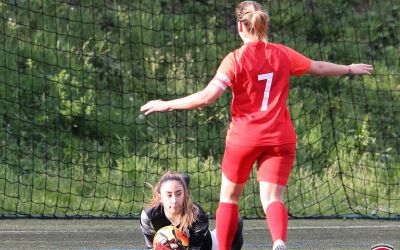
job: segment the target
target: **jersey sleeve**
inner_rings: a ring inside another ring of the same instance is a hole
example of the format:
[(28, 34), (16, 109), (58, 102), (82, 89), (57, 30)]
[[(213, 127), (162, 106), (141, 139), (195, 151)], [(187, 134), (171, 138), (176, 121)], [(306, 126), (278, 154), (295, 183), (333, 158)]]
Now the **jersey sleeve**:
[(153, 247), (152, 243), (156, 232), (153, 227), (150, 219), (144, 210), (141, 212), (140, 221), (140, 227), (145, 239), (146, 246), (148, 249), (152, 249)]
[(218, 68), (217, 72), (213, 79), (212, 79), (210, 83), (215, 85), (225, 90), (226, 88), (231, 86), (231, 82), (233, 81), (234, 77), (234, 55), (233, 53), (229, 53), (223, 60)]
[(198, 206), (199, 210), (199, 214), (197, 219), (196, 221), (192, 226), (192, 227), (190, 231), (189, 250), (206, 250), (211, 249), (212, 243), (211, 232), (210, 234), (209, 227), (209, 223), (208, 218), (204, 211), (202, 210), (200, 206)]
[(298, 52), (288, 47), (284, 46), (283, 46), (287, 55), (288, 56), (291, 63), (290, 67), (290, 71), (291, 75), (301, 76), (306, 73), (310, 69), (311, 63), (311, 59), (310, 59)]

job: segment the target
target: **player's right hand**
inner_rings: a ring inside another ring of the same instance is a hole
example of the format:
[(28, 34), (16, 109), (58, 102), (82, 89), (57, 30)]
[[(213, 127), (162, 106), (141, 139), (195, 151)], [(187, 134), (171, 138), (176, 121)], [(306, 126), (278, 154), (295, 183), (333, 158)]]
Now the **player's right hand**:
[(154, 112), (164, 112), (169, 111), (171, 110), (169, 106), (167, 101), (157, 100), (152, 100), (145, 104), (146, 105), (141, 106), (140, 111), (145, 113), (143, 114), (147, 115), (150, 114)]

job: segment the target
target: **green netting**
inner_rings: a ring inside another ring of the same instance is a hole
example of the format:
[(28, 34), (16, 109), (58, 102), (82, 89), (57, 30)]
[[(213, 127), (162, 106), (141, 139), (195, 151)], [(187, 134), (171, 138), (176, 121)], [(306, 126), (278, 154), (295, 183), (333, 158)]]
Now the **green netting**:
[[(47, 0), (2, 0), (0, 7), (0, 217), (137, 217), (151, 194), (151, 186), (167, 169), (191, 174), (190, 190), (195, 201), (199, 202), (209, 214), (214, 215), (219, 197), (220, 165), (229, 114), (230, 92), (226, 94), (211, 106), (202, 110), (171, 112), (144, 117), (139, 111), (141, 105), (153, 98), (169, 99), (186, 95), (202, 89), (213, 76), (218, 65), (227, 53), (240, 46), (233, 14), (238, 1), (196, 0), (109, 1), (85, 0), (51, 1)], [(400, 214), (400, 171), (399, 148), (400, 96), (399, 1), (359, 0), (311, 0), (295, 1), (284, 0), (263, 2), (271, 17), (269, 40), (287, 45), (316, 60), (327, 60), (345, 64), (360, 62), (374, 64), (373, 76), (320, 78), (307, 76), (293, 79), (288, 103), (298, 135), (298, 152), (285, 200), (293, 217), (332, 217), (351, 216), (385, 218), (397, 218)], [(254, 171), (240, 202), (240, 213), (246, 217), (263, 217)]]

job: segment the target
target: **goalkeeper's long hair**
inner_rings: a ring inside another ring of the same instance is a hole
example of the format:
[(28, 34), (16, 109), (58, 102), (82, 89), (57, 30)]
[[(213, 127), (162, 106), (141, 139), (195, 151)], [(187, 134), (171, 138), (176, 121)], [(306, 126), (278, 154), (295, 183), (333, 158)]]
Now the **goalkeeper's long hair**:
[(180, 183), (183, 187), (184, 198), (181, 211), (180, 218), (179, 228), (182, 232), (186, 232), (196, 220), (199, 214), (198, 208), (194, 204), (191, 199), (188, 188), (188, 183), (186, 182), (181, 174), (172, 172), (167, 172), (162, 176), (153, 189), (153, 195), (151, 200), (147, 206), (149, 208), (153, 208), (162, 205), (160, 194), (160, 190), (163, 184), (167, 181), (176, 181)]

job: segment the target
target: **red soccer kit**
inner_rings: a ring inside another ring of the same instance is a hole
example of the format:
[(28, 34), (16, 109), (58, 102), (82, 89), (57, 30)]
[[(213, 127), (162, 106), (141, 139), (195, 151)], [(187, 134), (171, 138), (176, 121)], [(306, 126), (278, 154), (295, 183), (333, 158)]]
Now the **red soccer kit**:
[(296, 136), (286, 104), (287, 99), (289, 92), (289, 79), (291, 75), (301, 76), (310, 69), (311, 60), (297, 52), (283, 45), (259, 41), (244, 44), (242, 47), (227, 55), (221, 64), (213, 81), (222, 87), (231, 87), (233, 99), (231, 108), (232, 114), (232, 120), (227, 135), (227, 141), (236, 145), (249, 146), (278, 145), (296, 142)]
[[(226, 144), (230, 154), (235, 151), (228, 145), (252, 147), (296, 144), (296, 136), (286, 103), (289, 92), (289, 79), (291, 75), (301, 76), (309, 70), (311, 63), (310, 59), (283, 45), (261, 41), (245, 43), (242, 47), (227, 55), (222, 62), (214, 79), (210, 82), (222, 88), (230, 87), (232, 91), (232, 103), (231, 107), (232, 119), (227, 133)], [(237, 166), (238, 173), (226, 176), (237, 184), (247, 180), (246, 173), (240, 174), (239, 166)], [(250, 161), (251, 156), (247, 155), (242, 157), (249, 159), (241, 165), (252, 165), (257, 158)], [(292, 165), (295, 152), (291, 152), (292, 158), (287, 164), (277, 160), (281, 165)], [(276, 175), (285, 175), (286, 181), (292, 166), (288, 166), (286, 173), (276, 173)], [(225, 155), (224, 159), (233, 164), (233, 159)], [(285, 184), (285, 180), (277, 181), (271, 180), (280, 184)], [(258, 178), (260, 179), (270, 181), (268, 178)], [(243, 177), (230, 178), (238, 175)], [(223, 161), (223, 170), (225, 174), (224, 165)], [(236, 166), (241, 163), (235, 162)]]

